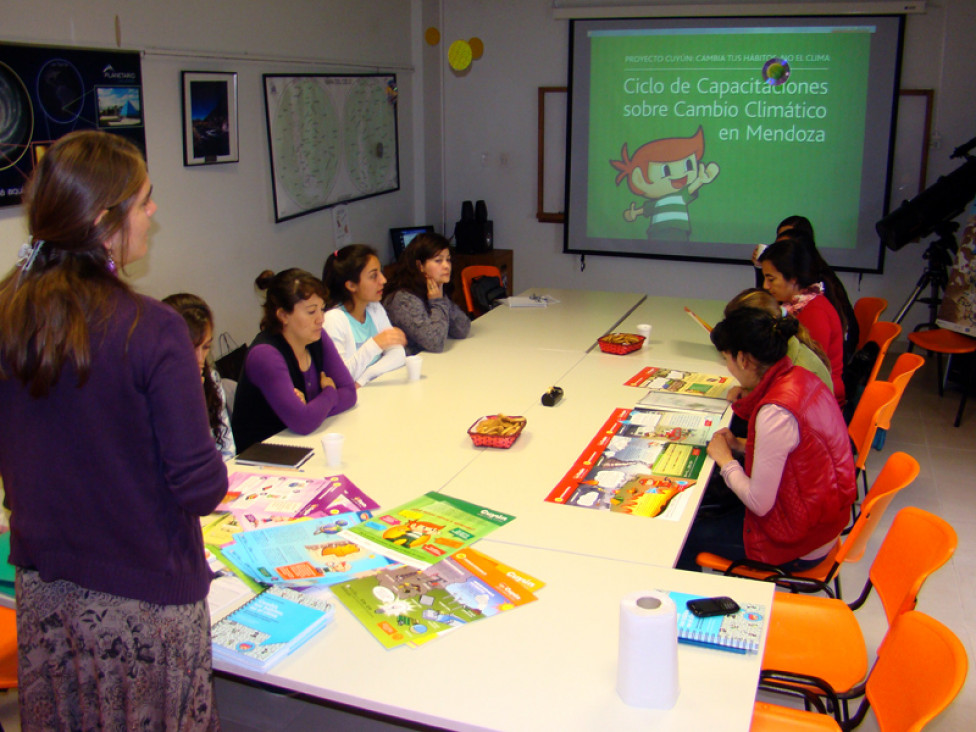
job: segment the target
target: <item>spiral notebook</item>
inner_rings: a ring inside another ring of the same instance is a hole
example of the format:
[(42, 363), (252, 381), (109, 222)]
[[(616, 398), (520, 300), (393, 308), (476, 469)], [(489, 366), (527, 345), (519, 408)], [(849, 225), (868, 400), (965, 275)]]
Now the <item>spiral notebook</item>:
[(277, 467), (293, 469), (297, 469), (309, 459), (314, 452), (314, 448), (264, 442), (260, 442), (252, 445), (236, 456), (235, 460), (237, 464)]
[(709, 617), (696, 617), (687, 607), (687, 601), (702, 598), (703, 596), (673, 591), (669, 593), (677, 608), (677, 633), (679, 642), (705, 646), (742, 654), (758, 652), (767, 613), (765, 605), (740, 603), (740, 610), (734, 614)]

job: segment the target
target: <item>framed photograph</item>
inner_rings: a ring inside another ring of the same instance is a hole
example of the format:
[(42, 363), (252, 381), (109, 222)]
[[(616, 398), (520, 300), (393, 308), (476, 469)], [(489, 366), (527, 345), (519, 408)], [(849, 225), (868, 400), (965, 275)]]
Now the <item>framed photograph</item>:
[(238, 126), (237, 74), (230, 72), (208, 72), (182, 71), (182, 91), (184, 158), (184, 166), (239, 162)]

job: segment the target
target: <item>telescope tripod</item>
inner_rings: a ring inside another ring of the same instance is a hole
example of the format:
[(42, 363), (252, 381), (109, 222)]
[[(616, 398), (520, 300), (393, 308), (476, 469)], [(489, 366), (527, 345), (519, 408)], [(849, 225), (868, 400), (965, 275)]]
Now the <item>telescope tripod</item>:
[[(957, 246), (954, 233), (958, 227), (957, 223), (949, 221), (939, 224), (935, 231), (939, 236), (929, 244), (923, 256), (927, 263), (926, 267), (916, 284), (914, 290), (898, 312), (894, 322), (900, 324), (911, 308), (917, 302), (928, 304), (930, 313), (928, 322), (917, 326), (915, 330), (926, 328), (934, 329), (943, 294), (948, 283), (949, 271)], [(927, 287), (930, 294), (926, 297), (921, 296)]]

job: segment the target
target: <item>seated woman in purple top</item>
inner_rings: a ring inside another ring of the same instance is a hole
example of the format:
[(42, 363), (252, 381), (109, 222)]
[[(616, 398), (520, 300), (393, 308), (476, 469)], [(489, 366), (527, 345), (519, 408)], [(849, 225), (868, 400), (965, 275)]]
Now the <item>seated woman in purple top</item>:
[(250, 346), (237, 388), (232, 418), (235, 443), (240, 451), (287, 428), (300, 434), (309, 434), (318, 428), (326, 418), (350, 408), (357, 402), (355, 383), (330, 339), (323, 331), (325, 290), (322, 282), (306, 271), (294, 268), (276, 274), (266, 270), (256, 280), (257, 287), (267, 292), (260, 332)]

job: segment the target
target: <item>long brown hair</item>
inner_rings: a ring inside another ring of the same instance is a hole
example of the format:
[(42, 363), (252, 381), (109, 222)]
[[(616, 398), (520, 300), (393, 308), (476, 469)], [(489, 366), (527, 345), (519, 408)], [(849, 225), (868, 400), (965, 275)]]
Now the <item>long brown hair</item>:
[(106, 304), (115, 292), (132, 293), (109, 269), (110, 259), (104, 242), (119, 234), (124, 248), (128, 246), (128, 215), (148, 175), (139, 148), (117, 135), (93, 131), (80, 131), (63, 136), (41, 157), (25, 190), (24, 198), (29, 232), (35, 252), (32, 263), (19, 262), (0, 283), (0, 378), (8, 378), (8, 371), (28, 387), (32, 396), (44, 396), (59, 379), (66, 362), (72, 362), (81, 386), (87, 379), (91, 365), (91, 331), (109, 319), (110, 311)]
[[(384, 289), (384, 300), (388, 300), (398, 290), (405, 290), (419, 298), (424, 304), (428, 312), (432, 311), (428, 299), (426, 278), (421, 268), (426, 261), (434, 258), (445, 249), (451, 252), (450, 241), (443, 236), (435, 233), (423, 233), (416, 236), (402, 253), (395, 266)], [(450, 298), (453, 288), (449, 282), (444, 288), (445, 297)]]
[[(191, 341), (195, 349), (203, 345), (208, 329), (213, 337), (214, 322), (212, 312), (204, 300), (198, 296), (190, 293), (175, 293), (161, 300), (181, 315), (188, 326)], [(226, 430), (222, 419), (223, 415), (224, 401), (219, 383), (214, 378), (213, 368), (208, 359), (202, 370), (202, 383), (211, 431), (218, 444), (224, 440)]]

